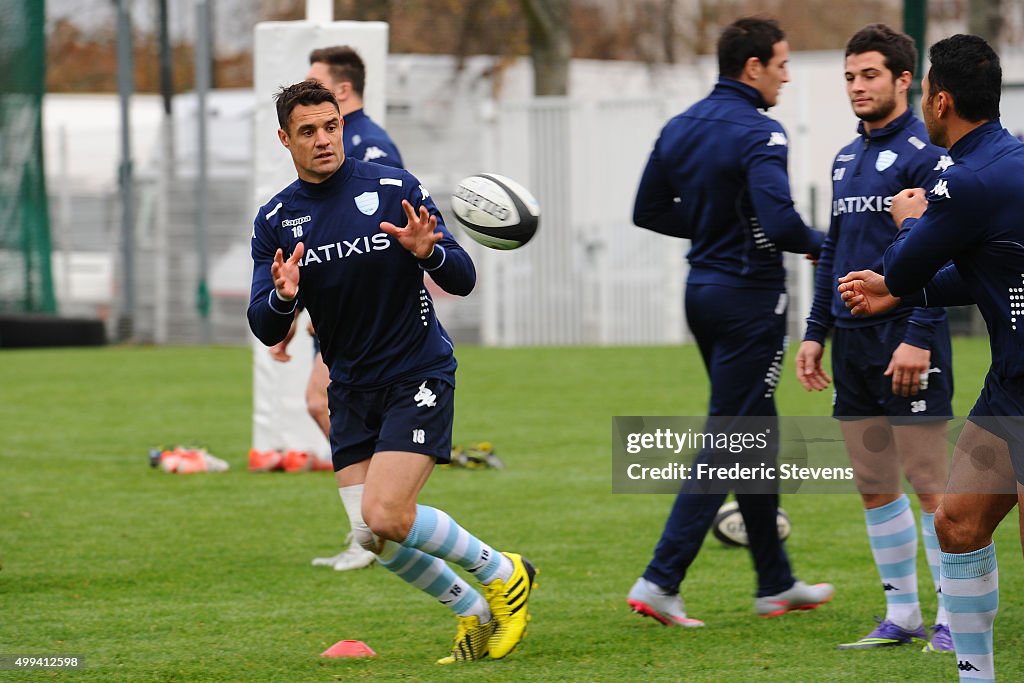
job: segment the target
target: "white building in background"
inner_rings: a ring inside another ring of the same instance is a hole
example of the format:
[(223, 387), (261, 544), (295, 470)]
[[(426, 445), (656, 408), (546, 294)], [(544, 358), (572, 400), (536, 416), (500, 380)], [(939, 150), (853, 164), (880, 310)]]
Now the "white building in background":
[[(451, 56), (392, 55), (388, 61), (386, 126), (400, 148), (408, 168), (424, 182), (445, 213), (448, 191), (464, 176), (487, 170), (518, 179), (540, 199), (543, 211), (539, 236), (521, 251), (498, 254), (469, 243), (480, 270), (478, 291), (465, 300), (440, 299), (440, 317), (459, 340), (493, 344), (672, 343), (686, 338), (682, 313), (683, 243), (631, 227), (632, 198), (646, 157), (662, 123), (710, 90), (717, 73), (712, 58), (693, 66), (655, 67), (623, 62), (574, 61), (569, 75), (572, 98), (533, 100), (530, 64), (524, 59), (496, 74), (493, 58), (475, 57), (457, 74)], [(44, 100), (45, 158), (50, 196), (58, 300), (63, 313), (117, 317), (120, 227), (117, 178), (120, 149), (117, 95), (53, 95)], [(167, 338), (172, 344), (198, 341), (195, 252), (196, 99), (183, 93), (174, 102), (175, 180), (167, 190), (170, 210), (166, 288), (153, 286), (154, 227), (161, 149), (161, 105), (157, 95), (137, 95), (132, 100), (132, 148), (138, 182), (136, 236), (138, 249), (136, 330), (141, 340), (152, 340), (158, 315), (166, 316)], [(212, 92), (209, 98), (210, 230), (208, 240), (214, 342), (248, 344), (245, 315), (250, 273), (248, 238), (255, 209), (251, 202), (252, 135), (276, 133), (252, 131), (254, 98), (273, 94), (240, 90)], [(827, 228), (830, 186), (829, 174), (834, 153), (854, 136), (856, 122), (845, 99), (841, 51), (793, 53), (790, 78), (772, 115), (781, 120), (790, 136), (790, 175), (798, 208), (806, 220)], [(792, 329), (797, 334), (809, 302), (811, 270), (796, 257), (791, 263)], [(1024, 131), (1024, 91), (1008, 90), (1004, 96), (1003, 121), (1013, 132)], [(1012, 56), (1004, 62), (1005, 81), (1024, 80), (1022, 60)]]

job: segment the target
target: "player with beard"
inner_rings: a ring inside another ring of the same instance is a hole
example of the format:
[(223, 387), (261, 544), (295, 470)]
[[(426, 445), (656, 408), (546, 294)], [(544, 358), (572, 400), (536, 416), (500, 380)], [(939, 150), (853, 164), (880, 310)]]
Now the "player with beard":
[[(878, 268), (896, 229), (888, 209), (895, 194), (909, 187), (931, 187), (942, 170), (953, 164), (943, 149), (927, 143), (926, 129), (908, 108), (908, 94), (918, 56), (911, 38), (883, 24), (872, 24), (855, 33), (846, 46), (845, 77), (853, 113), (860, 119), (857, 138), (839, 152), (834, 161), (832, 217), (817, 269), (814, 300), (796, 362), (798, 379), (807, 390), (824, 390), (832, 381), (821, 364), (826, 336), (832, 331), (832, 370), (836, 379), (832, 413), (840, 422), (864, 508), (869, 540), (887, 603), (886, 617), (864, 638), (839, 645), (839, 649), (862, 649), (902, 645), (927, 639), (918, 596), (916, 565), (918, 538), (909, 499), (901, 490), (901, 473), (915, 489), (921, 509), (920, 526), (935, 590), (939, 590), (939, 550), (933, 520), (947, 476), (946, 440), (953, 388), (949, 332), (944, 308), (902, 308), (871, 318), (854, 317), (843, 304), (833, 283), (851, 270)], [(948, 620), (940, 602), (927, 651), (953, 652)]]

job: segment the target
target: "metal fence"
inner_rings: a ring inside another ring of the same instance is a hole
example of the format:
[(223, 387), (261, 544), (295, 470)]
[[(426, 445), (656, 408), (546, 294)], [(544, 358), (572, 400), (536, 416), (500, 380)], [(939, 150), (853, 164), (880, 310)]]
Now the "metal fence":
[(482, 303), (481, 340), (488, 345), (643, 344), (679, 342), (685, 338), (681, 298), (684, 275), (684, 243), (635, 228), (631, 221), (632, 199), (648, 152), (666, 115), (664, 102), (655, 99), (607, 102), (581, 102), (563, 98), (542, 98), (502, 107), (486, 134), (488, 158), (482, 164), (518, 180), (533, 192), (542, 206), (541, 227), (535, 239), (516, 252), (478, 251)]

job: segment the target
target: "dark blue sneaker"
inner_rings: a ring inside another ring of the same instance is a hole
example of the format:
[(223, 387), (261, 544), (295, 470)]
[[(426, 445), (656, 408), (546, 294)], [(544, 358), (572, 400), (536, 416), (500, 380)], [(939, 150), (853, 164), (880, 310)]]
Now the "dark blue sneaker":
[(890, 621), (876, 618), (880, 624), (868, 635), (854, 642), (837, 645), (837, 649), (866, 649), (897, 646), (910, 644), (916, 639), (923, 641), (927, 640), (925, 629), (923, 625), (913, 630), (906, 630)]
[(947, 652), (951, 653), (955, 652), (949, 626), (945, 624), (936, 624), (931, 627), (933, 634), (929, 643), (921, 650), (924, 652)]

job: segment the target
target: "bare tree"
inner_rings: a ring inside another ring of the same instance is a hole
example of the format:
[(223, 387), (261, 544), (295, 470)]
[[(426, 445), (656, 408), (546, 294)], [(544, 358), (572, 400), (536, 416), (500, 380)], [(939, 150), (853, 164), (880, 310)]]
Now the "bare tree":
[(568, 92), (568, 73), (571, 54), (571, 44), (569, 30), (569, 0), (519, 0), (527, 21), (531, 58), (534, 69), (534, 94), (539, 96), (550, 95), (565, 96)]

